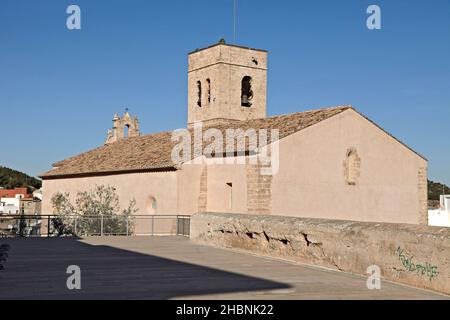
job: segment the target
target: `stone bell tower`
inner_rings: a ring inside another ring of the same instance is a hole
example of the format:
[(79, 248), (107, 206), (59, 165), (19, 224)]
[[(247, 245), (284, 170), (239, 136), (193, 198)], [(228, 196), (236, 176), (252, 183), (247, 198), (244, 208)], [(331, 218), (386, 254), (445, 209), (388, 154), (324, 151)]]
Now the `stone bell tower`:
[(227, 44), (223, 39), (219, 43), (203, 49), (198, 49), (188, 55), (189, 62), (188, 69), (188, 127), (201, 120), (206, 125), (213, 125), (230, 121), (266, 118), (267, 57), (268, 51)]

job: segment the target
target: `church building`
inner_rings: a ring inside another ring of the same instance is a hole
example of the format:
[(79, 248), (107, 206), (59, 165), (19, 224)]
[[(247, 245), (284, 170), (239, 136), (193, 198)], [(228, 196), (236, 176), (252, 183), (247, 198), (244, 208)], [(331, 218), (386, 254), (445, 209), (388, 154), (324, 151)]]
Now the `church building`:
[[(266, 104), (268, 59), (268, 51), (228, 44), (223, 40), (211, 46), (188, 54), (188, 119), (183, 132), (188, 132), (190, 152), (182, 151), (182, 161), (174, 161), (174, 152), (180, 144), (171, 131), (144, 135), (140, 133), (138, 119), (126, 112), (122, 118), (116, 114), (104, 145), (92, 150), (54, 164), (53, 169), (41, 175), (43, 182), (42, 213), (47, 214), (57, 213), (51, 203), (52, 196), (59, 192), (75, 195), (79, 191), (92, 190), (96, 184), (114, 186), (124, 207), (134, 198), (139, 215), (192, 214), (199, 212), (214, 212), (289, 216), (394, 223), (427, 224), (427, 160), (383, 129), (351, 106), (337, 106), (268, 117)], [(212, 157), (195, 151), (196, 132), (203, 136), (200, 147), (204, 147), (208, 129), (213, 129), (214, 136), (227, 133), (231, 129), (247, 133), (256, 132), (258, 137), (257, 148), (247, 141), (242, 149), (214, 153)], [(265, 172), (267, 164), (254, 161), (262, 152), (268, 153), (276, 170)], [(260, 133), (277, 132), (277, 141), (267, 138)], [(220, 157), (224, 162), (213, 161)]]

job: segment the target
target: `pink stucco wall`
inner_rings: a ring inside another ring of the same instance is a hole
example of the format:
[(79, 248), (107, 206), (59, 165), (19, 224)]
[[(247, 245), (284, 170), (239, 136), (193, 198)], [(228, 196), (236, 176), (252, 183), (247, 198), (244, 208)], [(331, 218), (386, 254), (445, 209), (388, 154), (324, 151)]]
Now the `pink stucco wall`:
[[(419, 199), (418, 176), (420, 167), (427, 167), (427, 162), (353, 110), (349, 110), (283, 139), (280, 143), (280, 168), (278, 174), (273, 177), (272, 191), (273, 197), (273, 214), (289, 216), (367, 221), (419, 224), (421, 219)], [(344, 162), (348, 148), (355, 148), (361, 160), (360, 175), (356, 186), (346, 185), (345, 181)]]
[[(238, 164), (232, 165), (218, 164), (208, 165), (208, 200), (207, 211), (214, 212), (218, 212), (239, 213), (246, 212), (247, 208), (246, 169), (246, 165)], [(231, 183), (231, 188), (226, 184)]]
[(200, 192), (200, 177), (202, 173), (203, 167), (202, 165), (190, 164), (186, 164), (182, 166), (181, 170), (177, 171), (178, 183), (177, 182), (178, 201), (177, 206), (179, 214), (185, 214), (190, 215), (198, 212), (198, 200)]
[(42, 210), (43, 214), (53, 214), (53, 209), (51, 203), (51, 197), (58, 192), (64, 193), (68, 192), (73, 200), (78, 191), (85, 191), (90, 190), (97, 185), (105, 185), (115, 187), (121, 203), (124, 209), (133, 197), (136, 201), (136, 206), (139, 210), (136, 214), (149, 214), (154, 212), (148, 207), (148, 197), (154, 197), (157, 202), (157, 207), (156, 214), (176, 214), (178, 209), (177, 206), (177, 172), (155, 172), (153, 173), (136, 173), (115, 175), (77, 178), (50, 180), (43, 180), (43, 195)]

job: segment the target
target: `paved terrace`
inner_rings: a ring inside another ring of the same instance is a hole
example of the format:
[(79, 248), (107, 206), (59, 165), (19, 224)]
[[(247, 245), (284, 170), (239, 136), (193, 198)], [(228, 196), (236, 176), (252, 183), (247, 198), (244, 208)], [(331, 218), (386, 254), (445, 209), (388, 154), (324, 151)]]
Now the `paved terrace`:
[[(300, 265), (288, 262), (194, 244), (189, 239), (178, 237), (105, 237), (84, 239), (66, 238), (54, 239), (50, 238), (28, 239), (0, 239), (0, 244), (10, 244), (9, 258), (5, 264), (5, 270), (0, 270), (0, 299), (259, 299), (444, 299), (449, 297), (404, 286), (383, 282), (381, 290), (367, 290), (365, 278), (353, 275)], [(69, 291), (66, 287), (67, 274), (66, 270), (69, 265), (79, 265), (82, 273), (82, 290)]]

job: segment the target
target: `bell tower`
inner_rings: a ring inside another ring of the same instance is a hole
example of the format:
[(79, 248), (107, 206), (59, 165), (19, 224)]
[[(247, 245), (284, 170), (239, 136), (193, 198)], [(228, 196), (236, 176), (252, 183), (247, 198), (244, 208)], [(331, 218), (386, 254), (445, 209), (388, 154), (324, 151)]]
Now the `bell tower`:
[(203, 49), (198, 49), (188, 55), (188, 127), (201, 120), (206, 125), (213, 125), (230, 121), (239, 121), (266, 117), (267, 62), (268, 52), (264, 50), (256, 49), (227, 44), (223, 39), (216, 44)]
[(108, 145), (119, 141), (128, 138), (137, 137), (141, 135), (139, 128), (139, 121), (137, 117), (131, 117), (127, 110), (121, 119), (116, 112), (113, 119), (113, 128), (109, 130), (106, 138), (105, 145)]

